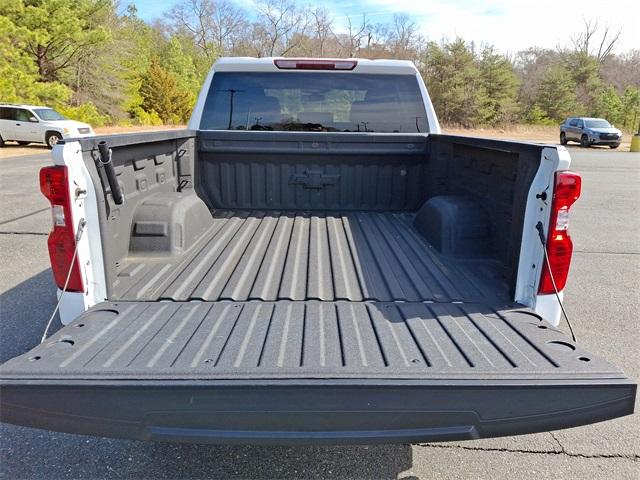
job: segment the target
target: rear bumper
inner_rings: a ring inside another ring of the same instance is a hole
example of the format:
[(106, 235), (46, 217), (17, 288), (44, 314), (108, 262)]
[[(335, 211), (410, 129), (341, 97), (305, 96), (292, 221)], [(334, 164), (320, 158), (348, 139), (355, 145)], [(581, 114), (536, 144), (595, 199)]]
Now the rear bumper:
[(0, 419), (5, 422), (72, 433), (157, 441), (204, 443), (302, 444), (397, 443), (472, 439), (537, 432), (577, 426), (632, 414), (637, 386), (625, 379), (609, 379), (582, 381), (541, 380), (505, 381), (449, 380), (436, 381), (360, 380), (164, 381), (95, 381), (19, 380), (3, 379), (0, 384), (2, 403)]

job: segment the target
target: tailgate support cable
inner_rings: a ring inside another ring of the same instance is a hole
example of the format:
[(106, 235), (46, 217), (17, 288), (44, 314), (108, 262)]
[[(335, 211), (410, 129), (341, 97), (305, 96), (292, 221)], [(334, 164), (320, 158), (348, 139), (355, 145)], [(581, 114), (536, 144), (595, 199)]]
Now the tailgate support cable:
[(577, 339), (570, 321), (568, 316), (565, 310), (562, 300), (560, 298), (550, 263), (546, 246), (546, 241), (544, 232), (544, 228), (542, 222), (538, 221), (536, 225), (536, 230), (537, 228), (539, 238), (542, 244), (546, 266), (553, 286), (554, 292), (560, 306), (562, 313), (563, 314), (570, 331), (572, 339), (577, 344)]
[(78, 224), (77, 231), (75, 238), (75, 248), (63, 288), (62, 289), (57, 303), (52, 314), (47, 323), (40, 343), (43, 343), (46, 339), (51, 325), (55, 316), (59, 309), (63, 297), (66, 291), (77, 256), (79, 244), (81, 238), (87, 221), (82, 217)]

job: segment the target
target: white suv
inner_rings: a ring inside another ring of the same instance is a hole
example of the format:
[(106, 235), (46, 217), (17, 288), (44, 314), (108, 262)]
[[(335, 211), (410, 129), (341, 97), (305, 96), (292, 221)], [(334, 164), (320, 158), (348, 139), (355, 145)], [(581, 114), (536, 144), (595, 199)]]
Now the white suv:
[(44, 143), (51, 148), (60, 140), (64, 138), (86, 137), (96, 135), (90, 125), (67, 119), (51, 108), (42, 106), (24, 105), (0, 104), (0, 147), (4, 146), (5, 141), (15, 141), (22, 145), (33, 143)]

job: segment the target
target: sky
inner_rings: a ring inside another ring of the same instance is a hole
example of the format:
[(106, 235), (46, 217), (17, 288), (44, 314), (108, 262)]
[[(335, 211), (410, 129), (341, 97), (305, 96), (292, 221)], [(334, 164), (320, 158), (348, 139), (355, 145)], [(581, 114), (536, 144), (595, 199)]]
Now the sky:
[[(570, 45), (571, 37), (583, 29), (583, 19), (597, 20), (603, 29), (607, 24), (613, 32), (622, 29), (622, 34), (616, 49), (618, 53), (640, 47), (640, 21), (637, 14), (637, 4), (635, 0), (620, 0), (613, 2), (590, 0), (542, 0), (528, 1), (506, 0), (336, 0), (295, 0), (302, 6), (323, 6), (331, 12), (339, 29), (345, 22), (346, 17), (350, 16), (355, 21), (365, 13), (372, 23), (385, 23), (390, 21), (394, 14), (406, 14), (420, 26), (421, 32), (428, 40), (453, 39), (457, 36), (481, 44), (492, 44), (504, 53), (513, 53), (531, 46), (551, 48)], [(146, 20), (154, 20), (180, 0), (131, 0), (137, 5), (139, 16)], [(254, 0), (232, 0), (250, 13), (254, 8)], [(126, 0), (120, 3), (126, 5)]]

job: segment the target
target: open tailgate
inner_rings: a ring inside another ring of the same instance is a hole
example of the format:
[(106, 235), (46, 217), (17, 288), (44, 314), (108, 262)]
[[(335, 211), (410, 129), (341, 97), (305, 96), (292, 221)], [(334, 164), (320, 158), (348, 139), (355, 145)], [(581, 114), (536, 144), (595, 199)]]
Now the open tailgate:
[(609, 419), (633, 413), (636, 387), (620, 370), (585, 351), (530, 310), (518, 305), (489, 306), (461, 303), (308, 301), (246, 302), (219, 301), (215, 302), (106, 302), (94, 307), (30, 352), (10, 360), (0, 367), (1, 421), (67, 432), (116, 437), (188, 442), (233, 443), (344, 443), (411, 442), (479, 438), (560, 429)]

